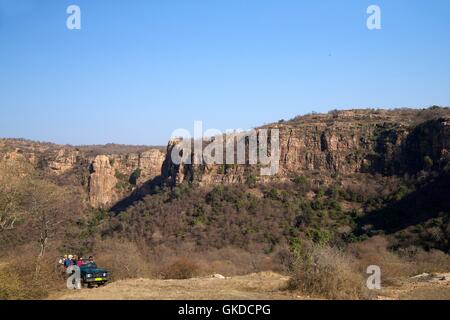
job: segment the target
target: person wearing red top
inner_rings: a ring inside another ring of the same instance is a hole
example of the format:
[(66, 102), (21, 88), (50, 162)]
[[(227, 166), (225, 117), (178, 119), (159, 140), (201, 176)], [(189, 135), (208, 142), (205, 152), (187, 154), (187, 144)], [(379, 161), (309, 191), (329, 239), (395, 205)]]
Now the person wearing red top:
[(80, 267), (85, 264), (83, 258), (80, 258), (77, 262), (77, 266)]

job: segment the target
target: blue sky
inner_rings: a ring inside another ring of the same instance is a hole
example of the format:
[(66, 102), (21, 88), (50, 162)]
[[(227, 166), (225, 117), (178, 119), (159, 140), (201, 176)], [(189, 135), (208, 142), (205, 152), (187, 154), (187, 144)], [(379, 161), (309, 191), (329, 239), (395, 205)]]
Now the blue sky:
[[(128, 1), (116, 0), (0, 0), (0, 137), (19, 137), (59, 143), (88, 144), (111, 142), (133, 144), (165, 144), (174, 128), (192, 129), (194, 120), (203, 120), (205, 128), (248, 128), (314, 111), (366, 107), (423, 107), (435, 104), (450, 106), (450, 0), (340, 0), (132, 0)], [(380, 5), (382, 12), (382, 30), (371, 31), (366, 28), (366, 9), (371, 4)], [(66, 7), (71, 4), (79, 5), (82, 13), (82, 29), (71, 31), (66, 28)]]

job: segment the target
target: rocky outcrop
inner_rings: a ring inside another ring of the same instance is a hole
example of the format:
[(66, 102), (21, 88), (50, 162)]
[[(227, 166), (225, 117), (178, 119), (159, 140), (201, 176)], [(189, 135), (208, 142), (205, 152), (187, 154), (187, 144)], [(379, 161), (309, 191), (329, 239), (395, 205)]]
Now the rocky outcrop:
[(102, 207), (112, 203), (116, 200), (118, 195), (116, 191), (116, 186), (118, 182), (115, 173), (114, 169), (111, 165), (110, 160), (107, 155), (102, 155), (95, 158), (91, 165), (91, 173), (89, 177), (89, 201), (92, 207)]
[(406, 164), (408, 171), (412, 172), (417, 171), (430, 166), (435, 167), (442, 167), (450, 163), (450, 116), (426, 122), (416, 127), (407, 137), (403, 146), (400, 158), (402, 163)]
[[(34, 166), (36, 170), (41, 170), (49, 178), (60, 184), (71, 184), (82, 185), (86, 191), (86, 199), (92, 207), (98, 208), (102, 207), (106, 208), (128, 195), (134, 190), (146, 182), (160, 175), (162, 164), (165, 158), (165, 153), (157, 148), (147, 148), (141, 151), (94, 155), (80, 147), (63, 146), (17, 139), (0, 139), (0, 159), (11, 161), (24, 161)], [(133, 147), (124, 146), (124, 149), (132, 149)]]
[(65, 148), (57, 151), (55, 155), (48, 160), (47, 165), (48, 169), (59, 175), (73, 169), (77, 162), (79, 154), (79, 151), (73, 149)]
[(95, 157), (92, 161), (89, 179), (89, 201), (92, 207), (108, 207), (128, 195), (136, 188), (146, 182), (160, 175), (163, 162), (165, 158), (165, 154), (158, 149), (151, 149), (138, 154), (112, 155), (108, 156), (102, 155)]
[(139, 155), (139, 167), (141, 171), (141, 175), (137, 182), (143, 183), (147, 181), (152, 179), (161, 174), (162, 165), (165, 159), (165, 153), (158, 149), (151, 149), (144, 152)]
[[(280, 169), (275, 177), (260, 177), (254, 166), (230, 165), (183, 164), (179, 165), (173, 164), (170, 158), (171, 152), (179, 141), (170, 142), (167, 151), (167, 156), (162, 175), (167, 184), (174, 185), (187, 181), (194, 182), (200, 185), (210, 185), (220, 183), (246, 182), (249, 178), (261, 181), (284, 180), (297, 175), (316, 172), (322, 175), (347, 175), (367, 172), (393, 175), (394, 174), (414, 173), (425, 168), (424, 158), (429, 158), (428, 165), (442, 165), (449, 156), (450, 132), (450, 109), (439, 109), (439, 115), (429, 120), (421, 121), (421, 117), (429, 117), (428, 113), (422, 115), (423, 110), (406, 110), (398, 111), (376, 110), (357, 110), (343, 111), (299, 117), (288, 122), (281, 122), (263, 127), (271, 129), (280, 129)], [(448, 115), (441, 116), (442, 110)]]
[(118, 173), (129, 177), (137, 169), (139, 169), (139, 177), (137, 177), (137, 184), (141, 184), (161, 174), (161, 170), (162, 164), (165, 158), (165, 153), (158, 149), (150, 149), (139, 153), (134, 153), (118, 155), (109, 155), (109, 158), (114, 168)]
[(197, 165), (192, 164), (193, 162), (193, 155), (190, 156), (191, 160), (189, 164), (183, 162), (180, 164), (173, 163), (171, 156), (174, 150), (180, 142), (179, 140), (169, 141), (166, 153), (166, 157), (162, 169), (161, 176), (164, 183), (170, 186), (175, 186), (183, 183), (184, 182), (195, 182), (202, 186), (205, 186), (217, 184), (222, 184), (243, 183), (252, 170), (251, 166), (235, 165), (209, 165), (205, 164)]
[[(227, 164), (223, 165), (192, 164), (186, 163), (174, 164), (170, 155), (180, 141), (170, 141), (165, 152), (157, 148), (146, 148), (137, 150), (129, 146), (125, 147), (126, 152), (105, 153), (106, 145), (93, 151), (94, 146), (86, 149), (20, 140), (0, 139), (0, 159), (9, 159), (15, 161), (27, 161), (61, 183), (76, 183), (85, 187), (87, 199), (92, 207), (110, 207), (156, 177), (161, 175), (161, 183), (171, 186), (175, 186), (184, 182), (191, 182), (203, 186), (219, 184), (249, 183), (287, 180), (299, 175), (313, 175), (321, 177), (330, 177), (336, 174), (345, 176), (357, 173), (380, 173), (386, 175), (400, 175), (444, 167), (450, 164), (450, 108), (433, 108), (420, 110), (412, 109), (388, 110), (359, 110), (337, 111), (326, 114), (313, 114), (261, 127), (279, 130), (280, 168), (276, 175), (266, 177), (259, 175), (259, 166)], [(114, 145), (115, 150), (122, 150), (119, 145)], [(134, 152), (128, 152), (131, 148)]]

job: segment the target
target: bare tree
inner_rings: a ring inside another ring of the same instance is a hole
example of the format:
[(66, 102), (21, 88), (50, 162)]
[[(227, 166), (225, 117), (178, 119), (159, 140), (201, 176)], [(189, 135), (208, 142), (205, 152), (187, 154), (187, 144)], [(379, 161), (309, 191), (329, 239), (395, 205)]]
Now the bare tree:
[(7, 230), (13, 230), (19, 217), (22, 213), (20, 209), (23, 198), (24, 187), (28, 181), (27, 170), (28, 168), (20, 163), (9, 163), (2, 160), (0, 163), (0, 232), (3, 232)]
[(17, 217), (13, 215), (14, 216), (10, 216), (2, 214), (0, 216), (0, 232), (7, 230), (11, 230), (14, 229), (14, 226), (17, 219)]
[(62, 228), (59, 227), (67, 220), (67, 215), (65, 211), (67, 207), (68, 195), (65, 190), (49, 183), (41, 181), (32, 182), (32, 186), (28, 197), (30, 217), (33, 221), (32, 225), (39, 247), (39, 252), (37, 256), (37, 260), (35, 273), (36, 277), (39, 274), (41, 261), (45, 254), (51, 240), (55, 238), (63, 232)]
[(11, 161), (0, 159), (0, 245), (5, 248), (19, 244), (32, 243), (37, 244), (39, 249), (36, 253), (35, 278), (39, 276), (44, 258), (50, 247), (56, 244), (58, 240), (63, 239), (65, 234), (65, 226), (73, 220), (73, 216), (79, 215), (84, 208), (77, 192), (72, 189), (61, 187), (45, 179), (41, 172), (25, 161), (15, 160)]

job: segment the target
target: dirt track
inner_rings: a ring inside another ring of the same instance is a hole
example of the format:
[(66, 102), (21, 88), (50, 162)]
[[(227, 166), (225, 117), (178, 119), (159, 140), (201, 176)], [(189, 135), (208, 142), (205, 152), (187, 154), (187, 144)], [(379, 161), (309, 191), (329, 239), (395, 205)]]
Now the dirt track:
[(205, 300), (209, 299), (216, 300), (223, 300), (227, 299), (236, 300), (242, 300), (246, 299), (257, 300), (298, 299), (302, 298), (297, 295), (281, 289), (286, 285), (288, 278), (278, 274), (269, 272), (261, 273), (223, 279), (211, 278), (198, 278), (186, 280), (163, 280), (137, 279), (114, 282), (102, 288), (86, 289), (75, 292), (65, 293), (61, 296), (52, 298), (68, 300), (162, 300), (182, 300), (186, 299)]
[[(223, 279), (213, 278), (198, 278), (186, 280), (163, 280), (137, 279), (118, 281), (101, 288), (87, 289), (72, 292), (66, 291), (49, 298), (51, 299), (74, 300), (303, 300), (309, 298), (298, 293), (283, 290), (289, 278), (272, 272), (260, 273)], [(403, 279), (397, 287), (384, 288), (379, 294), (378, 299), (390, 299), (394, 300), (403, 299), (439, 299), (450, 300), (450, 274), (443, 274), (431, 277)]]
[(394, 287), (389, 287), (381, 291), (379, 299), (386, 300), (386, 299), (395, 300), (450, 300), (450, 273), (443, 273), (439, 274), (425, 274), (406, 279), (399, 280), (399, 284)]

